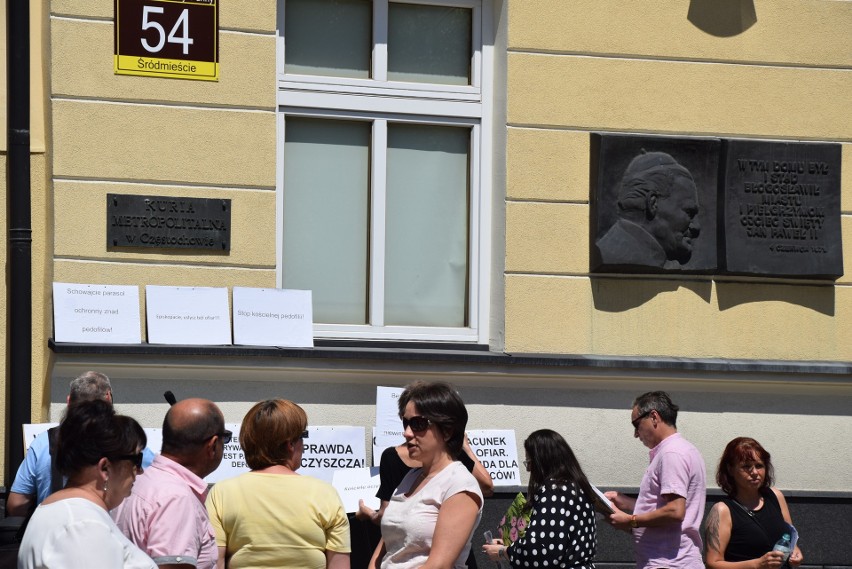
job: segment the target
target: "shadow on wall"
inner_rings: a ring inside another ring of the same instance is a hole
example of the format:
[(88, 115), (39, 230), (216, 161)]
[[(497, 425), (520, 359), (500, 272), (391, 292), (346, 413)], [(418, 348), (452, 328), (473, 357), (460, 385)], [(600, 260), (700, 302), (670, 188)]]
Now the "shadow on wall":
[(615, 313), (622, 312), (637, 308), (662, 293), (675, 291), (679, 288), (683, 288), (692, 292), (707, 303), (711, 302), (712, 290), (712, 283), (708, 281), (668, 280), (646, 279), (628, 279), (598, 278), (592, 277), (592, 291), (594, 306), (596, 310)]
[(757, 22), (756, 12), (753, 0), (690, 0), (688, 15), (688, 20), (699, 29), (711, 35), (719, 37), (731, 37), (743, 33)]
[[(790, 305), (803, 307), (827, 316), (835, 316), (835, 290), (833, 285), (819, 286), (788, 285), (784, 283), (776, 283), (772, 285), (757, 286), (747, 283), (715, 281), (719, 311), (725, 311), (741, 305), (765, 302), (782, 302)], [(709, 281), (597, 278), (592, 277), (592, 291), (595, 310), (613, 313), (625, 312), (639, 307), (660, 294), (683, 288), (692, 292), (707, 303), (712, 302), (712, 291), (713, 283)]]

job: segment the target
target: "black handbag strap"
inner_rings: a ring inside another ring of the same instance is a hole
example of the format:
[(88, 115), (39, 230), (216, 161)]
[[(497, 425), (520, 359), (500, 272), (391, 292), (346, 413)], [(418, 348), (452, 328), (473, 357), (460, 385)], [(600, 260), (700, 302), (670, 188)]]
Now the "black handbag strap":
[(56, 456), (58, 445), (58, 439), (59, 427), (53, 427), (48, 430), (49, 450), (51, 465), (51, 480), (50, 493), (53, 493), (63, 488), (63, 477), (59, 470), (58, 462)]
[[(763, 525), (760, 521), (755, 515), (754, 511), (747, 508), (742, 504), (733, 498), (729, 499), (745, 512), (747, 516), (755, 522), (762, 532), (766, 538), (770, 549), (775, 546), (771, 538)], [(764, 507), (768, 507), (768, 501), (764, 496)]]

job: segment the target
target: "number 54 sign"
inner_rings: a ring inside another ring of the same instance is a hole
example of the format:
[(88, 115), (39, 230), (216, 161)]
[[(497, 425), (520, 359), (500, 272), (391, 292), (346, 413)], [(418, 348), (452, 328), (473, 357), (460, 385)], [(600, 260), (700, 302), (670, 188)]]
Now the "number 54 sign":
[(115, 10), (115, 43), (114, 66), (115, 74), (151, 76), (200, 80), (217, 81), (219, 73), (218, 54), (218, 0), (114, 0)]

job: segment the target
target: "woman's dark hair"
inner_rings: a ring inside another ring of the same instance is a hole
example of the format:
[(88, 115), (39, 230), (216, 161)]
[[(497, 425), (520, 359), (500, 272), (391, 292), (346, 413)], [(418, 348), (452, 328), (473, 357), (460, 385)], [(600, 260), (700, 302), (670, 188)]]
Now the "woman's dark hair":
[(288, 444), (299, 440), (307, 426), (307, 417), (305, 411), (297, 404), (285, 399), (269, 399), (255, 404), (244, 417), (240, 431), (240, 442), (243, 448), (247, 465), (254, 471), (275, 465), (284, 465), (293, 455)]
[(531, 509), (533, 505), (533, 500), (538, 490), (546, 483), (552, 482), (577, 485), (592, 504), (596, 501), (596, 495), (574, 454), (570, 446), (560, 434), (550, 429), (541, 429), (530, 434), (524, 442), (524, 448), (530, 463), (530, 476), (526, 509)]
[(136, 453), (147, 445), (147, 438), (143, 429), (133, 418), (115, 413), (111, 403), (101, 400), (78, 402), (69, 406), (59, 428), (57, 451), (57, 458), (60, 472), (70, 478), (85, 467), (97, 464), (101, 457), (111, 459)]
[(434, 382), (416, 381), (406, 387), (399, 399), (399, 414), (401, 418), (409, 401), (414, 404), (419, 414), (425, 417), (435, 424), (446, 439), (446, 446), (451, 457), (457, 457), (462, 450), (468, 415), (465, 404), (453, 386), (445, 382)]
[(737, 437), (728, 443), (718, 464), (716, 475), (716, 481), (720, 488), (730, 497), (734, 497), (737, 491), (733, 470), (738, 467), (741, 462), (762, 462), (765, 466), (765, 474), (760, 489), (769, 488), (774, 482), (774, 469), (772, 465), (770, 453), (755, 439), (748, 437)]

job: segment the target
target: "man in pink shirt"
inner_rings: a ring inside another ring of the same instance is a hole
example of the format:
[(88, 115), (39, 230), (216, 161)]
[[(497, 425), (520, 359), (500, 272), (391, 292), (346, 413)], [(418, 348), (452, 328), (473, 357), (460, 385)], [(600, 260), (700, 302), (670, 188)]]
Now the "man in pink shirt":
[(207, 493), (207, 485), (203, 478), (215, 470), (222, 460), (224, 447), (231, 439), (232, 433), (225, 430), (223, 414), (213, 402), (205, 399), (185, 399), (173, 405), (165, 416), (163, 427), (163, 440), (161, 453), (135, 482), (131, 494), (112, 514), (118, 526), (127, 537), (154, 560), (161, 569), (215, 569), (219, 552), (204, 503)]
[(633, 534), (638, 569), (670, 568), (675, 569), (703, 569), (700, 525), (704, 514), (706, 495), (705, 464), (698, 450), (677, 432), (676, 420), (679, 407), (673, 403), (666, 392), (657, 391), (643, 394), (634, 400), (631, 417), (634, 434), (650, 451), (650, 464), (643, 477), (638, 497), (634, 499), (618, 492), (605, 493), (616, 506), (616, 512), (610, 515), (610, 523), (615, 527)]

